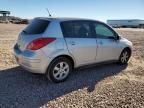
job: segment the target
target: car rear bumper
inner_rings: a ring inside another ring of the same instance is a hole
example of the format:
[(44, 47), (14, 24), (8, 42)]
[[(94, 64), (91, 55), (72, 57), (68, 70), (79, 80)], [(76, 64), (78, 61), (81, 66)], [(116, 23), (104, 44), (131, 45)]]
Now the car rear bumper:
[(14, 50), (14, 55), (18, 64), (25, 69), (33, 73), (39, 73), (44, 74), (46, 71), (49, 64), (51, 60), (50, 58), (45, 55), (45, 54), (40, 51), (34, 51), (26, 50), (22, 52), (23, 51), (20, 51), (17, 45), (15, 45)]

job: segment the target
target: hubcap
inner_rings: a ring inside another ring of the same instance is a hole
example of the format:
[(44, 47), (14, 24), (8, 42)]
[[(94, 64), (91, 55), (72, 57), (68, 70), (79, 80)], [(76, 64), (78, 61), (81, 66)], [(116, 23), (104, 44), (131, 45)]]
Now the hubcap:
[(58, 79), (56, 80), (61, 80), (67, 77), (67, 76), (69, 72), (69, 67), (68, 63), (64, 62), (61, 62), (59, 63), (54, 67), (53, 72), (54, 78)]
[(128, 61), (129, 55), (127, 51), (126, 51), (122, 53), (121, 62), (124, 63)]

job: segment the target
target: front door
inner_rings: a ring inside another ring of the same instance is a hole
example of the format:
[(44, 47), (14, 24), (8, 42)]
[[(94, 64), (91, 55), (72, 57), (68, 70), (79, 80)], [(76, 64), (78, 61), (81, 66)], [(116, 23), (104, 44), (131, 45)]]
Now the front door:
[(98, 47), (97, 51), (96, 62), (101, 62), (111, 60), (117, 60), (119, 56), (121, 47), (119, 43), (119, 40), (116, 40), (116, 38), (117, 34), (108, 26), (102, 23), (96, 23), (95, 26), (95, 30), (97, 38), (97, 43)]

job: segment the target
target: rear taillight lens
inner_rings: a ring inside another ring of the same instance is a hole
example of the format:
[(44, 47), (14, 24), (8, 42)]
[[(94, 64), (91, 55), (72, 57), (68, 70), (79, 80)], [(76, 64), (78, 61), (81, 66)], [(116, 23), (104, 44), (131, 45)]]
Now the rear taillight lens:
[(32, 50), (37, 50), (47, 45), (55, 40), (57, 38), (39, 38), (35, 40), (34, 40), (28, 44), (27, 49)]

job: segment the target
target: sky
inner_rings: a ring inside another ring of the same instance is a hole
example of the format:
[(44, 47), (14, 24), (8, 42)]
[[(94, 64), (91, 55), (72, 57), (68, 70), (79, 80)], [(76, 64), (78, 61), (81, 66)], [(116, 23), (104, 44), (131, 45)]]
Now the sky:
[(72, 17), (89, 18), (104, 21), (104, 22), (108, 19), (144, 19), (144, 0), (0, 0), (0, 10), (7, 10), (11, 11), (11, 16), (16, 16), (18, 17), (31, 19), (35, 17), (47, 17), (48, 15), (46, 8), (48, 8), (53, 17)]

